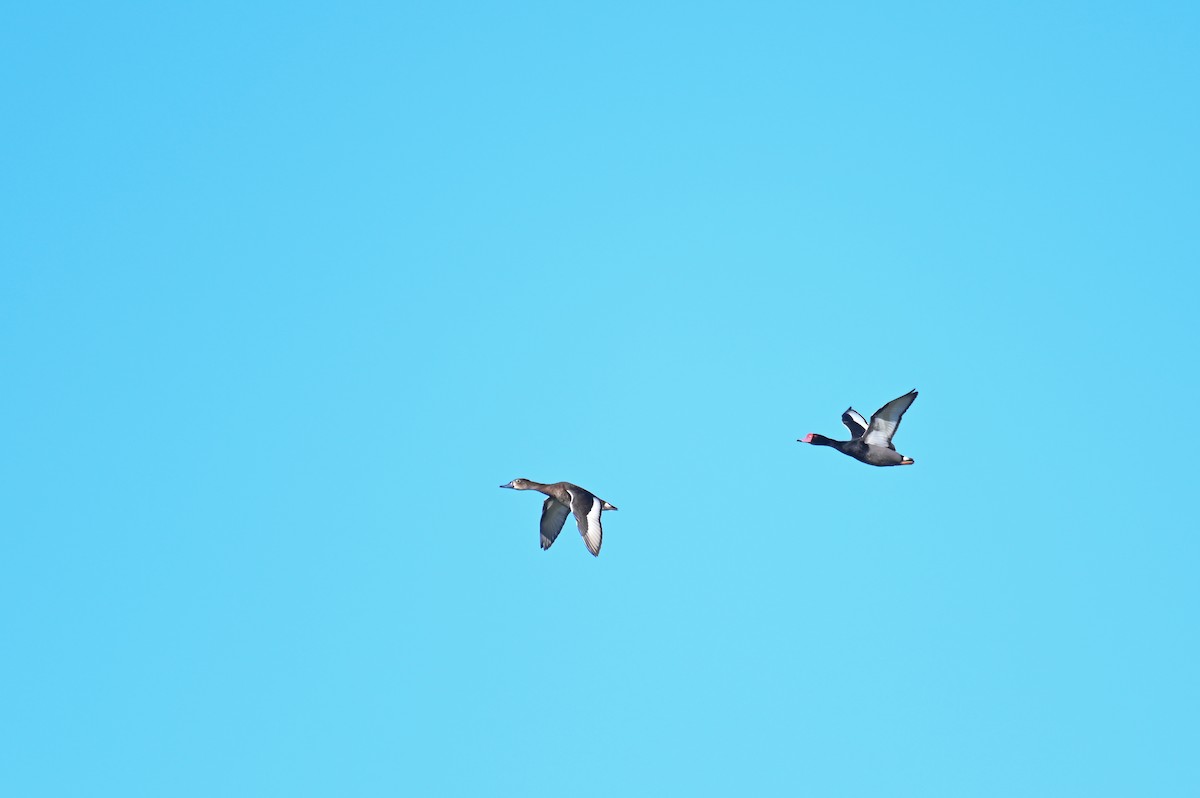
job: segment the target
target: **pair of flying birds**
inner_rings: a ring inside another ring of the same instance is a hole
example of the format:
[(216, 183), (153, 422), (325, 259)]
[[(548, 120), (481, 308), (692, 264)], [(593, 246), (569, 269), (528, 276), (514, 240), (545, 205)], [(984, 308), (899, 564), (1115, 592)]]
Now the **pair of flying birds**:
[[(799, 441), (816, 445), (829, 446), (864, 463), (875, 466), (912, 465), (914, 460), (895, 451), (892, 439), (905, 412), (917, 397), (917, 390), (912, 391), (887, 403), (873, 414), (869, 422), (851, 407), (842, 414), (842, 421), (853, 437), (847, 441), (834, 440), (811, 432)], [(618, 508), (581, 487), (567, 482), (545, 484), (519, 478), (499, 487), (520, 490), (535, 490), (546, 495), (540, 522), (541, 549), (548, 549), (558, 536), (569, 513), (574, 515), (586, 546), (593, 555), (598, 556), (602, 542), (601, 515), (603, 511), (614, 511)]]

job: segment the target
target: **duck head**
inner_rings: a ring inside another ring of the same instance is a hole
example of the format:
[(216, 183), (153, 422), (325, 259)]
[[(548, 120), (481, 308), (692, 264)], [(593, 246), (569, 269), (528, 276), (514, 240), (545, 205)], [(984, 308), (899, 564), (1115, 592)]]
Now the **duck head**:
[(529, 479), (520, 478), (512, 480), (511, 482), (498, 486), (501, 488), (506, 488), (518, 490), (526, 490), (530, 488), (530, 483)]

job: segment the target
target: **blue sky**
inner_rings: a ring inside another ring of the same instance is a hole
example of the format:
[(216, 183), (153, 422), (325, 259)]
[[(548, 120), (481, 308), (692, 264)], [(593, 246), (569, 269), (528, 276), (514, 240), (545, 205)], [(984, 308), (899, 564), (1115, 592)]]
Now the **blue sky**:
[[(1187, 3), (861, 4), (847, 10), (796, 4), (107, 4), (104, 8), (47, 3), (11, 11), (0, 35), (4, 187), (0, 200), (0, 355), (5, 377), (0, 474), (0, 618), (6, 653), (0, 724), (0, 789), (19, 796), (406, 795), (1183, 796), (1200, 792), (1195, 461), (1186, 430), (1196, 387), (1198, 11)], [(895, 440), (915, 468), (875, 469), (794, 440), (811, 431), (840, 436), (839, 413), (851, 404), (866, 413), (915, 386), (921, 393)], [(549, 553), (538, 549), (539, 496), (497, 490), (513, 477), (577, 482), (617, 505), (597, 560), (569, 527)]]

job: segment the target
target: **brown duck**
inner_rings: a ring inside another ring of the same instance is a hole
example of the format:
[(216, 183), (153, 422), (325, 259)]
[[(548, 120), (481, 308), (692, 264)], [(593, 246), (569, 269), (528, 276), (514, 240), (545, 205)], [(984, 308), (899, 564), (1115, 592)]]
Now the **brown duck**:
[(545, 484), (519, 478), (498, 487), (519, 490), (535, 490), (546, 495), (540, 522), (541, 547), (544, 551), (551, 546), (561, 531), (568, 514), (573, 513), (587, 548), (594, 556), (598, 556), (602, 542), (601, 511), (614, 511), (618, 508), (599, 498), (585, 489), (568, 482)]

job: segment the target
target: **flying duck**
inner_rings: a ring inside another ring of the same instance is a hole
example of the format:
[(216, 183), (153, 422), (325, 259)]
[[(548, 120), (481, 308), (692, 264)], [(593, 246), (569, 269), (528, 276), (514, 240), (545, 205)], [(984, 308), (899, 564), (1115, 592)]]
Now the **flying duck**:
[(573, 513), (586, 546), (593, 556), (598, 556), (602, 542), (601, 511), (614, 511), (619, 509), (577, 485), (566, 482), (544, 484), (525, 479), (519, 478), (498, 487), (519, 490), (535, 490), (548, 496), (544, 503), (540, 523), (541, 549), (545, 550), (550, 548), (559, 534), (569, 513)]
[(902, 417), (918, 395), (915, 389), (889, 402), (874, 413), (869, 423), (851, 407), (842, 415), (842, 422), (850, 431), (852, 439), (848, 441), (834, 440), (812, 432), (798, 441), (817, 445), (830, 446), (841, 452), (869, 465), (882, 466), (911, 465), (915, 461), (896, 452), (891, 440), (898, 428)]

